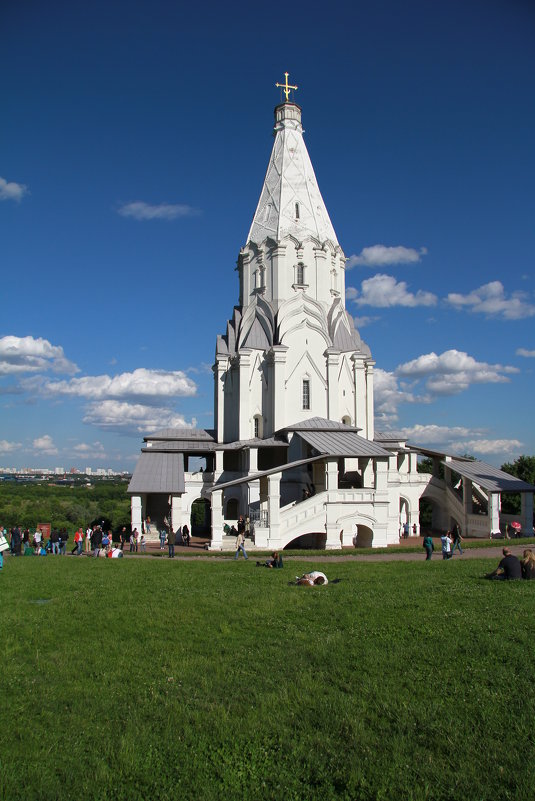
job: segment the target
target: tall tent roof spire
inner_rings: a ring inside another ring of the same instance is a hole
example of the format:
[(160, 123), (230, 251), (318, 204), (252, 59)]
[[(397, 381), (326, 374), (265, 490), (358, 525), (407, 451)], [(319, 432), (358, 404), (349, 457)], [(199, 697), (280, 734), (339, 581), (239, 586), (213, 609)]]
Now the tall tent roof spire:
[[(278, 241), (290, 234), (300, 241), (313, 236), (320, 241), (331, 240), (334, 245), (338, 244), (335, 232), (319, 189), (314, 170), (303, 137), (303, 128), (301, 122), (301, 107), (287, 100), (275, 108), (274, 144), (259, 201), (248, 236), (247, 241), (259, 244), (268, 237)], [(288, 73), (285, 73), (286, 84), (278, 84), (285, 94), (296, 87), (288, 85)]]

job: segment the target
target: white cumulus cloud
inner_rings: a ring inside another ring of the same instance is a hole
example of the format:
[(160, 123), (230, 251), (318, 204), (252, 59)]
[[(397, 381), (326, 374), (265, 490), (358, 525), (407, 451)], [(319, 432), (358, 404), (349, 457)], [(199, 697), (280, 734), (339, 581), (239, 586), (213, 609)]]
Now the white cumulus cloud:
[(517, 355), (528, 358), (535, 358), (535, 350), (531, 350), (523, 348), (518, 348), (516, 351), (516, 355)]
[(7, 200), (13, 200), (19, 203), (23, 196), (29, 192), (25, 185), (14, 182), (9, 182), (0, 176), (0, 201)]
[(173, 220), (179, 218), (199, 215), (199, 210), (185, 204), (176, 204), (164, 203), (152, 205), (142, 201), (126, 203), (119, 207), (118, 212), (121, 216), (133, 218), (137, 220), (152, 220), (156, 219)]
[(397, 264), (403, 264), (416, 263), (420, 261), (422, 256), (427, 254), (427, 250), (424, 246), (418, 250), (413, 248), (409, 248), (402, 246), (387, 246), (380, 244), (363, 248), (359, 255), (351, 255), (346, 262), (346, 269), (350, 269), (355, 266), (382, 267)]
[(85, 398), (90, 400), (109, 399), (142, 400), (153, 403), (161, 402), (177, 396), (194, 396), (197, 388), (194, 381), (181, 371), (174, 371), (152, 370), (144, 368), (139, 368), (131, 372), (127, 372), (113, 376), (106, 375), (81, 377), (68, 380), (42, 382), (39, 389), (41, 394), (47, 396), (67, 396)]
[(58, 450), (54, 443), (52, 437), (47, 434), (41, 437), (34, 439), (32, 445), (34, 450), (38, 452), (43, 455), (54, 455), (58, 454)]
[(437, 305), (437, 296), (430, 292), (419, 290), (415, 293), (409, 292), (405, 281), (398, 281), (392, 276), (384, 274), (378, 274), (361, 282), (361, 288), (353, 298), (354, 302), (359, 306), (367, 305), (379, 308), (385, 308), (399, 306), (407, 307), (430, 306)]
[(524, 444), (518, 440), (514, 439), (509, 440), (501, 439), (494, 440), (490, 439), (473, 439), (455, 443), (459, 452), (484, 455), (489, 454), (502, 454), (512, 455), (510, 454), (520, 455)]
[(529, 301), (529, 297), (526, 292), (517, 291), (506, 297), (504, 286), (500, 281), (493, 281), (482, 286), (465, 295), (458, 293), (449, 293), (445, 301), (458, 310), (467, 309), (472, 312), (484, 314), (489, 317), (498, 316), (508, 320), (524, 319), (535, 315), (535, 305)]
[(0, 440), (0, 454), (4, 454), (12, 452), (17, 450), (21, 447), (21, 443), (17, 442), (12, 442), (5, 440)]
[(494, 383), (504, 383), (510, 381), (509, 375), (519, 372), (518, 368), (496, 364), (489, 364), (485, 362), (479, 362), (467, 353), (451, 349), (439, 355), (433, 352), (422, 355), (415, 359), (398, 366), (395, 371), (395, 375), (418, 380), (426, 378), (426, 389), (434, 395), (453, 395), (467, 389), (471, 384)]
[(126, 434), (141, 434), (163, 428), (188, 428), (195, 426), (195, 421), (188, 423), (182, 415), (177, 414), (172, 409), (148, 406), (143, 404), (134, 404), (122, 401), (111, 400), (89, 404), (82, 422), (90, 424), (107, 431), (115, 431)]
[(16, 374), (49, 371), (71, 375), (79, 371), (78, 367), (66, 358), (62, 347), (52, 345), (48, 340), (41, 338), (36, 339), (31, 336), (22, 337), (10, 336), (0, 337), (0, 375)]

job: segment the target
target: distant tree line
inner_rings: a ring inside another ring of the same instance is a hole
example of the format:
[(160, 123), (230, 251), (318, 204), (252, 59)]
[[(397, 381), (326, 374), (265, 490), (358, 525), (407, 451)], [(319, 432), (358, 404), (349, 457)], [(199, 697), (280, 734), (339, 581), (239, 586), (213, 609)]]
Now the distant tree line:
[(130, 498), (127, 494), (127, 483), (123, 481), (96, 481), (91, 487), (66, 485), (56, 486), (47, 484), (0, 482), (0, 525), (8, 529), (16, 525), (31, 529), (40, 524), (49, 523), (56, 528), (66, 528), (68, 532), (76, 530), (79, 526), (86, 527), (93, 521), (99, 519), (109, 520), (113, 529), (123, 525), (130, 526)]

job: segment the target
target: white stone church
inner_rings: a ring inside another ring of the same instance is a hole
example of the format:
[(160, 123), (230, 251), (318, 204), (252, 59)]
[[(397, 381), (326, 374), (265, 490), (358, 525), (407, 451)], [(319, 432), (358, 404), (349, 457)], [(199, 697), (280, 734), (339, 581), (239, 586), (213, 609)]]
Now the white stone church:
[[(507, 522), (500, 511), (501, 492), (513, 490), (522, 492), (522, 525), (527, 532), (532, 530), (533, 488), (490, 466), (407, 445), (399, 435), (374, 431), (374, 361), (345, 307), (345, 258), (321, 194), (303, 136), (300, 107), (290, 100), (286, 77), (285, 101), (276, 107), (273, 150), (247, 240), (238, 257), (239, 297), (224, 334), (217, 336), (214, 371), (214, 430), (168, 429), (147, 436), (128, 490), (132, 497), (132, 526), (156, 539), (166, 519), (175, 531), (186, 524), (198, 527), (199, 509), (205, 526), (201, 528), (211, 549), (232, 548), (234, 541), (224, 537), (225, 525), (235, 525), (239, 514), (251, 519), (251, 539), (257, 548), (316, 547), (331, 549), (355, 545), (380, 547), (399, 542), (400, 531), (407, 523), (411, 533), (420, 533), (419, 510), (422, 496), (432, 504), (434, 530), (448, 529), (457, 521), (464, 534), (484, 536), (503, 530)], [(418, 453), (433, 457), (434, 475), (417, 472)]]

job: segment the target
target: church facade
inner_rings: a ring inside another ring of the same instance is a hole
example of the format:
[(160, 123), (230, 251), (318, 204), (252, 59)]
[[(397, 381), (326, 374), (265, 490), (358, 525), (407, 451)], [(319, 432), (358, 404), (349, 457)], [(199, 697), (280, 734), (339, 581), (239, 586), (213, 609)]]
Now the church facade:
[(154, 537), (166, 520), (175, 531), (190, 522), (209, 530), (209, 547), (216, 550), (226, 547), (224, 530), (241, 516), (250, 518), (253, 541), (258, 548), (282, 549), (290, 544), (332, 549), (357, 544), (379, 547), (398, 542), (401, 527), (419, 533), (419, 502), (426, 492), (434, 505), (434, 525), (447, 529), (455, 517), (447, 493), (439, 495), (438, 462), (435, 476), (417, 472), (418, 448), (409, 447), (399, 435), (374, 431), (374, 361), (345, 307), (345, 258), (322, 197), (303, 137), (300, 106), (289, 100), (286, 83), (286, 100), (275, 108), (274, 145), (247, 241), (238, 256), (239, 298), (223, 334), (217, 337), (214, 369), (214, 430), (170, 429), (148, 435), (129, 488), (132, 498), (132, 525)]

